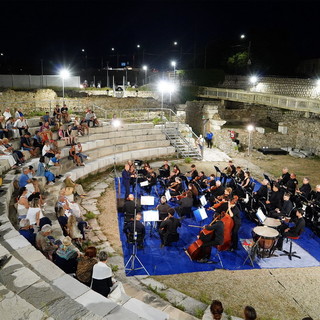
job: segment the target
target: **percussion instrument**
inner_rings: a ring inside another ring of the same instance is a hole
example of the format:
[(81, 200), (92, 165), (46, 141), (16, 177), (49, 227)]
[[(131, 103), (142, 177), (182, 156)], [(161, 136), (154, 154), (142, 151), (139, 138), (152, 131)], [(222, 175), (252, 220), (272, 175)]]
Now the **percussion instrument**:
[(281, 225), (281, 221), (278, 219), (268, 217), (263, 221), (263, 225), (268, 227), (275, 228), (279, 227)]
[(279, 233), (276, 229), (268, 227), (269, 226), (258, 226), (253, 229), (254, 237), (255, 242), (258, 241), (258, 248), (259, 252), (262, 257), (268, 256), (269, 257), (271, 256), (274, 250), (273, 250), (277, 239), (279, 235)]

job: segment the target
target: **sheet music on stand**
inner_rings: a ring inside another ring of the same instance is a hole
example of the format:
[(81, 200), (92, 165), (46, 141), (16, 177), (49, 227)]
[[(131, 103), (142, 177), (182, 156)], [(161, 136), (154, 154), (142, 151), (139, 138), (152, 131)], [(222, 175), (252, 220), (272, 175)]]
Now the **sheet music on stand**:
[(141, 196), (140, 203), (141, 201), (141, 205), (145, 205), (152, 206), (154, 205), (154, 197), (152, 196)]
[(143, 221), (146, 222), (152, 222), (159, 221), (159, 211), (157, 210), (146, 210), (148, 211), (143, 211)]
[(200, 202), (203, 207), (207, 204), (207, 199), (206, 201), (205, 195), (202, 195), (200, 198)]
[(142, 187), (147, 186), (149, 185), (149, 181), (147, 180), (145, 181), (140, 182), (140, 186)]
[(168, 189), (165, 193), (165, 198), (166, 196), (167, 201), (170, 201), (171, 197), (170, 191)]
[(206, 212), (205, 208), (201, 207), (199, 208), (193, 212), (196, 220), (198, 222), (205, 220), (208, 216)]
[(258, 219), (260, 222), (261, 223), (263, 224), (266, 219), (266, 217), (262, 210), (260, 209), (262, 208), (258, 208), (258, 211), (257, 209), (256, 215)]

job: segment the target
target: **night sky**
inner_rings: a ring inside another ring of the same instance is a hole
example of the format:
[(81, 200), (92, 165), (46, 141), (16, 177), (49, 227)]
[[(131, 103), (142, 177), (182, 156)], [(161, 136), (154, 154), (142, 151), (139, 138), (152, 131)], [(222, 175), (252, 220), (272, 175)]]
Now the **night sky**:
[[(253, 60), (260, 61), (267, 71), (274, 72), (275, 67), (268, 69), (268, 64), (279, 64), (296, 65), (301, 59), (320, 58), (319, 25), (319, 16), (320, 3), (316, 1), (237, 1), (233, 0), (215, 1), (177, 1), (124, 1), (89, 1), (20, 1), (0, 1), (2, 15), (0, 20), (1, 34), (0, 46), (1, 72), (40, 73), (40, 62), (42, 58), (45, 73), (53, 73), (61, 65), (68, 65), (80, 70), (86, 63), (89, 68), (103, 68), (108, 60), (110, 65), (115, 65), (117, 53), (119, 62), (129, 61), (132, 66), (132, 57), (135, 56), (135, 65), (146, 63), (152, 68), (166, 69), (170, 59), (179, 59), (187, 67), (201, 67), (205, 48), (207, 48), (208, 67), (219, 67), (220, 56), (230, 54), (234, 48), (246, 48), (250, 39)], [(246, 40), (241, 41), (239, 37), (244, 32), (247, 36)], [(173, 46), (173, 41), (178, 41), (178, 46)], [(86, 62), (85, 55), (80, 49), (86, 50)], [(140, 49), (135, 48), (140, 43)], [(113, 46), (115, 51), (110, 51)]]

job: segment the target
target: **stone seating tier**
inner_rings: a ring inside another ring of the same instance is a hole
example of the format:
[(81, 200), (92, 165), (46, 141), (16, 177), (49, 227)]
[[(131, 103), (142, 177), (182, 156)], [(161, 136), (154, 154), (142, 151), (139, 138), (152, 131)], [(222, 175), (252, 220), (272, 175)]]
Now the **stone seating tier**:
[[(129, 297), (121, 306), (101, 296), (68, 275), (48, 260), (23, 237), (16, 230), (9, 219), (9, 206), (14, 188), (13, 181), (16, 175), (12, 169), (4, 177), (2, 189), (6, 192), (1, 193), (0, 202), (0, 255), (9, 254), (14, 255), (1, 271), (2, 284), (0, 289), (3, 294), (0, 303), (0, 308), (5, 319), (79, 319), (120, 319), (124, 320), (147, 319), (163, 320), (169, 318), (165, 313), (149, 306), (140, 301)], [(131, 159), (148, 159), (171, 156), (175, 153), (174, 147), (168, 146), (154, 147), (161, 142), (160, 135), (158, 140), (154, 139), (158, 132), (154, 135), (150, 134), (144, 149), (141, 141), (131, 143), (130, 151), (126, 151), (125, 143), (131, 139), (131, 135), (123, 129), (113, 133), (105, 134), (105, 153), (101, 152), (103, 143), (92, 139), (92, 136), (80, 137), (89, 139), (83, 143), (92, 157), (87, 163), (85, 167), (75, 167), (66, 158), (62, 161), (69, 164), (64, 166), (64, 172), (69, 171), (73, 179), (79, 179), (103, 170), (113, 165), (114, 161), (121, 163)], [(61, 230), (55, 217), (54, 208), (54, 202), (62, 185), (60, 181), (54, 185), (46, 187), (51, 199), (46, 210), (46, 216), (53, 220), (54, 236), (61, 235)], [(147, 130), (152, 129), (152, 125), (138, 124), (139, 130), (135, 130), (146, 136)], [(110, 146), (116, 136), (115, 140), (120, 139), (126, 140), (115, 148)], [(27, 164), (37, 165), (38, 159), (30, 159)], [(134, 130), (134, 126), (130, 125), (127, 131)], [(72, 169), (68, 171), (71, 164)]]

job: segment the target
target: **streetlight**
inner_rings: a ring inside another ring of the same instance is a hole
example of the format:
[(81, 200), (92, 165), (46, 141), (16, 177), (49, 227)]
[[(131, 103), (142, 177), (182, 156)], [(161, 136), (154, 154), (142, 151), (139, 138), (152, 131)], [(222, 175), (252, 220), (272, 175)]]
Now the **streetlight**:
[(173, 66), (174, 74), (174, 79), (175, 79), (176, 65), (176, 61), (171, 61), (171, 66)]
[(137, 44), (137, 48), (140, 48), (140, 44)]
[(60, 78), (61, 76), (62, 82), (63, 98), (63, 104), (64, 102), (64, 83), (65, 79), (68, 79), (70, 75), (70, 74), (69, 70), (65, 69), (61, 69), (59, 73)]
[(173, 43), (174, 46), (177, 46), (178, 44), (177, 40), (176, 42), (175, 40)]
[(252, 132), (253, 132), (255, 128), (254, 126), (250, 124), (250, 125), (247, 126), (248, 136), (248, 156), (250, 156), (251, 147), (252, 143)]
[(115, 51), (115, 48), (113, 47), (112, 46), (111, 51)]
[(169, 93), (170, 95), (170, 103), (171, 101), (171, 97), (172, 93), (176, 90), (176, 85), (175, 87), (174, 83), (164, 81), (160, 81), (158, 84), (158, 89), (161, 93), (161, 109), (163, 112), (163, 99), (164, 93)]
[(241, 39), (245, 39), (246, 38), (245, 34), (241, 34), (240, 37)]
[(145, 84), (147, 84), (147, 72), (148, 68), (145, 64), (143, 67), (143, 69), (145, 72)]
[(256, 85), (258, 81), (258, 77), (254, 75), (252, 76), (251, 76), (249, 80), (252, 85)]

